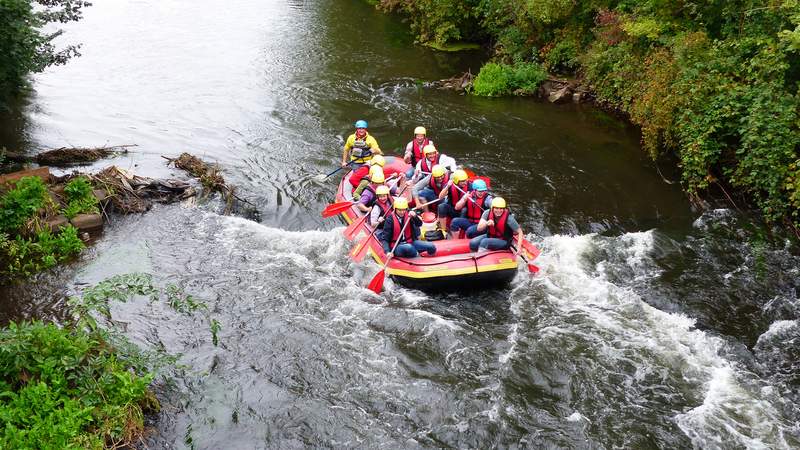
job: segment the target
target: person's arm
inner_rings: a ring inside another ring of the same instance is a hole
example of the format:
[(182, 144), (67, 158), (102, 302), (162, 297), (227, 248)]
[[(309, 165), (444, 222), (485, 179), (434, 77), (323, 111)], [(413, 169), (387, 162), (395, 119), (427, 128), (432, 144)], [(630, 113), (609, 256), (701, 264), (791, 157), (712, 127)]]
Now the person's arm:
[(516, 252), (518, 253), (522, 247), (521, 248), (521, 243), (524, 235), (523, 234), (521, 227), (518, 223), (513, 215), (509, 215), (507, 221), (507, 225), (516, 236), (517, 238), (516, 246), (517, 250)]
[(448, 196), (450, 186), (454, 183), (450, 179), (448, 182), (440, 191), (440, 192), (437, 198), (442, 199)]
[(419, 192), (423, 189), (429, 184), (431, 175), (427, 175), (420, 179), (414, 186), (412, 190), (412, 194), (418, 206), (421, 204), (419, 197)]
[(381, 208), (377, 207), (377, 205), (374, 205), (371, 210), (370, 215), (370, 224), (374, 226), (381, 222), (383, 218), (380, 217), (381, 212)]
[(366, 214), (369, 210), (369, 206), (366, 205), (373, 199), (373, 193), (370, 191), (365, 191), (360, 198), (359, 203), (357, 203), (357, 208)]
[(464, 194), (458, 202), (456, 203), (455, 208), (456, 210), (460, 210), (464, 208), (466, 206), (466, 202), (470, 200), (468, 200), (469, 195), (468, 194)]
[(406, 163), (410, 163), (412, 154), (413, 152), (413, 139), (412, 141), (408, 143), (406, 147), (404, 156), (404, 160)]
[(493, 225), (495, 223), (490, 219), (488, 219), (490, 210), (487, 210), (481, 217), (477, 226), (477, 230), (478, 232), (482, 232), (486, 230), (489, 225)]
[(354, 200), (358, 201), (359, 199), (369, 182), (368, 180), (360, 180), (359, 184), (355, 190), (354, 189), (353, 196)]
[(346, 166), (349, 161), (349, 155), (355, 140), (355, 135), (350, 135), (346, 141), (343, 150), (342, 162), (342, 166)]
[(374, 155), (382, 154), (382, 151), (379, 146), (376, 139), (373, 136), (369, 135), (366, 140), (367, 145), (369, 146), (371, 150)]

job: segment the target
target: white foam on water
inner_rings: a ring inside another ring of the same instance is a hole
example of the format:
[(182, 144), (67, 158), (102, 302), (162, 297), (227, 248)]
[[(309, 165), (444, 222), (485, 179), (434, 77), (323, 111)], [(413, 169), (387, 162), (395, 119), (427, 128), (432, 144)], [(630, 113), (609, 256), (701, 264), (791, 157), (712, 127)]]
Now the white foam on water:
[[(537, 260), (545, 269), (534, 283), (545, 292), (548, 301), (568, 316), (582, 315), (591, 319), (592, 341), (600, 345), (599, 354), (613, 361), (633, 363), (637, 366), (637, 378), (660, 367), (680, 368), (685, 382), (704, 398), (701, 404), (673, 418), (695, 445), (702, 448), (719, 447), (722, 439), (728, 445), (752, 448), (789, 448), (784, 436), (787, 425), (770, 397), (770, 390), (763, 390), (764, 382), (724, 357), (726, 343), (721, 339), (694, 328), (695, 320), (685, 315), (664, 312), (648, 305), (631, 289), (613, 284), (583, 256), (606, 244), (603, 240), (613, 239), (590, 234), (579, 236), (552, 236), (544, 239), (541, 257)], [(625, 254), (624, 262), (634, 270), (637, 277), (656, 273), (649, 256), (653, 241), (652, 232), (628, 234), (617, 241), (628, 246), (618, 250)], [(626, 355), (635, 354), (637, 361), (631, 361)], [(585, 327), (574, 332), (588, 333)]]

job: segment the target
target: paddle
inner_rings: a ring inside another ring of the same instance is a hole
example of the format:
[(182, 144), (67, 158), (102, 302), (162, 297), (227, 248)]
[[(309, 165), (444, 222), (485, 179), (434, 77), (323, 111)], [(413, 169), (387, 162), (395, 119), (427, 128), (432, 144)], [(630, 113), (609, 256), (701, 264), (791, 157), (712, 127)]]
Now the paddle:
[[(368, 285), (368, 289), (379, 295), (382, 289), (385, 277), (385, 270), (388, 265), (389, 261), (391, 260), (391, 256), (387, 256), (387, 259), (382, 268), (372, 279)], [(408, 225), (412, 222), (413, 218), (409, 218), (401, 228), (400, 232), (398, 236), (403, 236), (405, 230)], [(402, 240), (398, 238), (395, 244), (390, 253), (394, 254), (394, 252)], [(405, 213), (409, 214), (410, 212)]]
[[(362, 262), (367, 253), (369, 240), (373, 238), (374, 235), (379, 228), (376, 226), (370, 234), (360, 242), (351, 250), (350, 255), (353, 260), (357, 262)], [(440, 201), (440, 198), (416, 207), (415, 209), (419, 208), (428, 204), (434, 203)]]
[(535, 274), (539, 272), (540, 268), (534, 264), (527, 258), (523, 255), (521, 250), (517, 249), (513, 246), (510, 247), (514, 250), (515, 250), (515, 254), (523, 260), (527, 265), (527, 267), (530, 273)]
[(320, 174), (318, 174), (315, 178), (321, 181), (322, 181), (330, 177), (346, 167), (350, 167), (355, 161), (349, 161), (345, 166), (341, 166), (326, 175)]
[(327, 218), (338, 215), (343, 212), (349, 208), (357, 202), (351, 201), (343, 201), (330, 204), (325, 207), (322, 212), (322, 217)]

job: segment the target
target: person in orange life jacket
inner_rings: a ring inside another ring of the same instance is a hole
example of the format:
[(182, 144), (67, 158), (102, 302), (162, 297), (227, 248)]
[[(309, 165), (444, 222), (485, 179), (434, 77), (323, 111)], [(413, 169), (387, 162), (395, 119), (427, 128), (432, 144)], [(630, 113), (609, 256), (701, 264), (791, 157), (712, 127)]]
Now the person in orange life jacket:
[(383, 154), (376, 140), (367, 131), (368, 126), (366, 120), (357, 120), (355, 124), (356, 131), (348, 137), (343, 149), (342, 164), (342, 168), (350, 164), (354, 168), (364, 164), (371, 159), (373, 155)]
[(406, 178), (412, 179), (418, 162), (424, 158), (423, 149), (425, 146), (434, 144), (432, 140), (428, 139), (426, 135), (426, 128), (419, 126), (414, 129), (414, 139), (407, 144), (405, 151), (404, 158), (405, 162), (411, 165), (411, 166), (406, 173)]
[[(426, 175), (417, 182), (412, 190), (412, 194), (417, 205), (432, 201), (438, 198), (443, 199), (447, 194), (447, 188), (449, 180), (449, 176), (443, 165), (437, 165), (432, 168), (430, 175)], [(428, 206), (424, 206), (425, 210), (428, 211)], [(421, 202), (422, 198), (426, 202)]]
[(385, 167), (385, 158), (381, 155), (375, 155), (367, 164), (359, 167), (351, 172), (348, 181), (352, 187), (351, 191), (353, 191), (362, 185), (368, 184), (370, 176), (370, 172), (373, 166)]
[(376, 195), (377, 197), (371, 210), (369, 222), (373, 227), (383, 228), (383, 224), (386, 216), (390, 214), (393, 208), (394, 201), (390, 195), (390, 189), (385, 185), (381, 185), (376, 188)]
[[(394, 199), (394, 212), (388, 215), (385, 219), (383, 229), (380, 234), (380, 238), (384, 249), (388, 257), (396, 256), (409, 258), (418, 256), (419, 253), (425, 252), (432, 257), (436, 252), (436, 248), (434, 244), (429, 242), (419, 240), (421, 221), (414, 211), (408, 211), (408, 201), (404, 198), (400, 197)], [(393, 253), (391, 252), (397, 242), (398, 243)]]
[(438, 165), (442, 165), (451, 173), (457, 169), (455, 160), (446, 155), (440, 154), (434, 146), (429, 144), (423, 148), (423, 152), (424, 158), (417, 163), (413, 180), (416, 181), (431, 173), (433, 166)]
[(492, 196), (488, 194), (488, 187), (485, 180), (477, 179), (472, 182), (471, 186), (472, 190), (468, 194), (470, 195), (461, 197), (455, 206), (456, 210), (461, 211), (461, 217), (457, 217), (452, 220), (450, 229), (454, 233), (465, 232), (466, 238), (473, 238), (479, 234), (477, 227), (483, 213), (491, 207)]
[(445, 233), (447, 229), (447, 217), (454, 218), (461, 216), (461, 210), (455, 208), (460, 199), (465, 196), (468, 191), (469, 187), (467, 180), (468, 176), (464, 170), (459, 169), (454, 172), (452, 178), (448, 181), (444, 190), (445, 192), (446, 200), (440, 203), (437, 208), (439, 221), (439, 228)]
[[(364, 213), (369, 213), (377, 198), (377, 189), (381, 186), (389, 187), (384, 184), (386, 181), (383, 172), (380, 168), (376, 167), (377, 170), (373, 171), (369, 184), (364, 189), (360, 196), (356, 206)], [(390, 191), (393, 195), (396, 194), (396, 185), (390, 188)]]
[(502, 197), (497, 197), (492, 200), (491, 209), (484, 212), (477, 226), (478, 232), (485, 233), (471, 239), (469, 245), (472, 252), (481, 250), (479, 249), (494, 250), (509, 249), (515, 234), (517, 237), (517, 247), (519, 250), (523, 234), (521, 228), (513, 216), (509, 212), (505, 201)]

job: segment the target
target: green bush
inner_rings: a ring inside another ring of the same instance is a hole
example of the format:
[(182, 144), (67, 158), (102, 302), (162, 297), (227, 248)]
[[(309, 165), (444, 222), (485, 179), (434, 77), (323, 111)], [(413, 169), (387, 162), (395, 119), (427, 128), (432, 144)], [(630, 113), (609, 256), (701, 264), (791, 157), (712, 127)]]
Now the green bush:
[(481, 69), (474, 82), (472, 93), (481, 96), (503, 96), (515, 94), (528, 95), (535, 93), (541, 83), (547, 78), (547, 74), (539, 65), (531, 63), (520, 63), (512, 65), (493, 63), (486, 63)]
[(42, 180), (38, 177), (24, 177), (18, 180), (14, 188), (5, 193), (0, 200), (0, 232), (11, 233), (15, 232), (21, 228), (27, 221), (35, 215), (38, 210), (44, 207), (49, 196), (46, 186)]
[(39, 322), (12, 324), (0, 331), (0, 421), (5, 425), (0, 432), (0, 448), (103, 448), (109, 443), (119, 445), (132, 442), (143, 430), (143, 407), (157, 404), (147, 389), (154, 376), (146, 369), (120, 357), (101, 332), (89, 332), (73, 328), (63, 328)]
[(0, 278), (26, 277), (40, 271), (48, 269), (78, 254), (85, 247), (78, 235), (78, 230), (69, 224), (60, 230), (57, 235), (53, 235), (49, 230), (41, 230), (32, 238), (24, 238), (20, 236), (10, 239), (5, 233), (0, 233)]
[(98, 203), (96, 198), (93, 194), (93, 188), (89, 181), (86, 177), (80, 176), (69, 181), (64, 190), (67, 205), (62, 211), (65, 216), (70, 219), (74, 217), (78, 214), (87, 213), (96, 213), (99, 211), (97, 205)]

